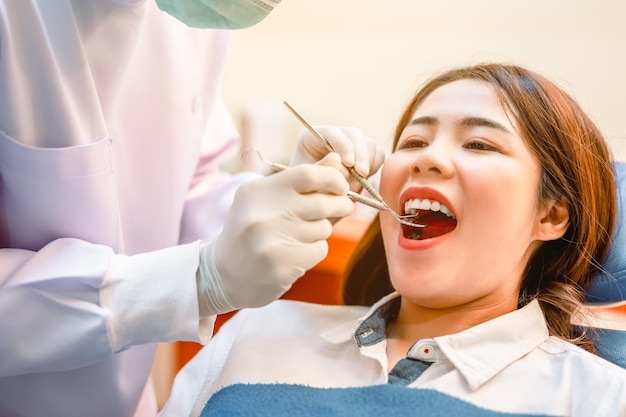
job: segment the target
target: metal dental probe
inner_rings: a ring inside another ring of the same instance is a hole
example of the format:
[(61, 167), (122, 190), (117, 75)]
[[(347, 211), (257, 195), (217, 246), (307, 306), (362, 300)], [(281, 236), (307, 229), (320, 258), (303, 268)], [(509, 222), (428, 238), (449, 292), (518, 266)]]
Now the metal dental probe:
[[(402, 216), (400, 215), (390, 208), (383, 198), (369, 181), (358, 173), (353, 167), (346, 167), (352, 177), (369, 193), (374, 197), (380, 207), (376, 207), (363, 201), (358, 200), (354, 200), (378, 209), (378, 210), (389, 211), (398, 222), (402, 224), (414, 227), (425, 227), (425, 225), (410, 222), (406, 220), (410, 218), (415, 219), (419, 214)], [(324, 144), (329, 152), (336, 152), (328, 140), (324, 137), (310, 124), (291, 106), (284, 100), (285, 105), (304, 126), (317, 138)], [(358, 194), (359, 198), (368, 198)]]
[[(380, 210), (388, 210), (387, 206), (377, 200), (372, 199), (352, 191), (348, 191), (347, 195), (351, 200), (355, 202), (359, 202), (368, 206)], [(289, 166), (279, 163), (267, 160), (263, 158), (260, 152), (256, 149), (252, 148), (249, 148), (243, 153), (242, 158), (249, 152), (255, 152), (259, 157), (262, 162), (277, 171), (282, 171), (290, 168)]]

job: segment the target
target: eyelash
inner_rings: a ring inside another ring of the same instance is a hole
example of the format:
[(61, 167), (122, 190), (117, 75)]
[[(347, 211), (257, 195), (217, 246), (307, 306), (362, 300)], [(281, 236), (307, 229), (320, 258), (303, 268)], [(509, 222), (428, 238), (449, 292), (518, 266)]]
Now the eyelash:
[[(407, 149), (422, 148), (426, 147), (430, 144), (425, 138), (421, 137), (410, 137), (400, 141), (397, 147), (397, 150)], [(463, 147), (470, 150), (481, 151), (498, 151), (498, 149), (486, 142), (480, 138), (470, 138), (464, 143)]]
[(468, 140), (464, 146), (466, 148), (471, 150), (484, 151), (497, 151), (498, 149), (483, 140), (482, 140), (474, 138)]
[(425, 138), (419, 137), (410, 137), (400, 141), (396, 148), (399, 150), (403, 149), (422, 148), (428, 146), (428, 142)]

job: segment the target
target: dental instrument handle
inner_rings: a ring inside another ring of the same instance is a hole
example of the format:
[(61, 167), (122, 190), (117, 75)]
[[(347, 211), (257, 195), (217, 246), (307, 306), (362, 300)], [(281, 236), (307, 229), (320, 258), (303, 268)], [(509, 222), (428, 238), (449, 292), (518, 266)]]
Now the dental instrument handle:
[(359, 202), (370, 207), (374, 208), (378, 210), (382, 210), (384, 211), (389, 209), (386, 205), (376, 200), (367, 197), (352, 191), (348, 191), (347, 196), (354, 202)]
[(362, 176), (352, 167), (347, 168), (352, 177), (357, 180), (358, 183), (369, 193), (385, 207), (388, 209), (390, 209), (384, 201), (382, 197), (369, 181), (368, 181)]
[[(390, 210), (389, 206), (385, 203), (383, 198), (367, 179), (360, 174), (352, 167), (346, 167), (352, 177), (371, 195), (383, 205), (385, 210)], [(290, 105), (285, 100), (283, 103), (304, 126), (317, 138), (323, 143), (329, 152), (335, 152), (335, 150), (327, 139), (323, 136), (309, 123)]]
[[(425, 227), (424, 225), (413, 223), (406, 220), (402, 217), (409, 217), (414, 218), (418, 216), (401, 216), (396, 212), (390, 208), (383, 198), (369, 181), (355, 170), (354, 167), (346, 167), (349, 173), (374, 199), (372, 199), (350, 191), (347, 196), (353, 201), (357, 201), (379, 210), (389, 211), (400, 224), (408, 225), (414, 227)], [(283, 103), (304, 126), (318, 139), (322, 142), (329, 152), (335, 152), (331, 143), (310, 124), (290, 105), (285, 100)]]
[(332, 146), (328, 140), (324, 137), (310, 124), (290, 105), (285, 101), (283, 103), (302, 124), (318, 139), (323, 143), (329, 152), (336, 152)]
[[(385, 204), (357, 193), (349, 190), (346, 195), (354, 202), (359, 202), (373, 208), (380, 210), (390, 210)], [(289, 166), (279, 163), (263, 159), (258, 151), (257, 152), (262, 161), (277, 171), (283, 171), (290, 168)]]

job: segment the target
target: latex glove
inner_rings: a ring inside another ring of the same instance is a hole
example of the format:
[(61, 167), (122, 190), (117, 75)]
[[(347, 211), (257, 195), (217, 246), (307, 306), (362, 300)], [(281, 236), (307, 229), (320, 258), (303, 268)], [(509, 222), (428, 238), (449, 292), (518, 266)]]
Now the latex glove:
[(328, 250), (327, 240), (333, 229), (328, 218), (346, 216), (354, 211), (354, 203), (346, 196), (349, 186), (340, 171), (341, 162), (338, 154), (330, 154), (317, 164), (305, 164), (265, 177), (255, 179), (241, 185), (236, 193), (222, 232), (214, 242), (201, 246), (198, 280), (199, 299), (201, 316), (205, 317), (246, 307), (259, 307), (277, 299), (288, 290), (299, 277), (326, 257)]
[[(376, 173), (384, 161), (385, 155), (384, 149), (372, 139), (368, 137), (359, 129), (352, 127), (320, 126), (315, 126), (316, 130), (330, 142), (336, 152), (340, 155), (343, 166), (342, 172), (349, 183), (351, 191), (358, 192), (362, 189), (360, 184), (352, 178), (345, 167), (353, 167), (359, 173), (366, 178)], [(324, 144), (305, 128), (298, 136), (296, 148), (289, 165), (293, 166), (303, 163), (313, 163), (324, 157), (328, 152)]]

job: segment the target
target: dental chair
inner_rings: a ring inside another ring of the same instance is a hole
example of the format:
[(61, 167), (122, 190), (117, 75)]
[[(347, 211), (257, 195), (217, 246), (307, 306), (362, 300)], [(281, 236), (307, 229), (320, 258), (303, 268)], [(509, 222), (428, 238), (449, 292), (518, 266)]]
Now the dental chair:
[(618, 207), (613, 240), (606, 259), (603, 265), (604, 270), (596, 275), (586, 293), (586, 303), (591, 313), (591, 319), (588, 325), (593, 327), (591, 334), (594, 338), (598, 354), (607, 360), (626, 368), (626, 162), (615, 162), (614, 169), (616, 177), (618, 196)]

